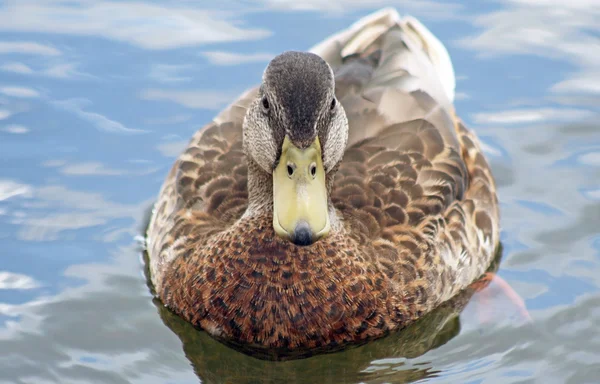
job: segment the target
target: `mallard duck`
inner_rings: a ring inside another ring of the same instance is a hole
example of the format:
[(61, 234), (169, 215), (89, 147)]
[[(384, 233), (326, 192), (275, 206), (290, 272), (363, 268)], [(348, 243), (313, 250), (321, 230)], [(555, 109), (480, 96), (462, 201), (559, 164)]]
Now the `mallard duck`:
[(363, 19), (306, 52), (284, 52), (271, 60), (264, 72), (261, 84), (245, 93), (195, 134), (168, 174), (154, 208), (147, 233), (150, 277), (157, 296), (171, 311), (220, 340), (239, 347), (281, 353), (328, 351), (362, 343), (409, 325), (460, 292), (485, 272), (499, 243), (499, 212), (494, 179), (475, 134), (464, 126), (453, 107), (455, 82), (452, 65), (445, 47), (415, 18), (399, 16), (395, 10), (385, 9)]

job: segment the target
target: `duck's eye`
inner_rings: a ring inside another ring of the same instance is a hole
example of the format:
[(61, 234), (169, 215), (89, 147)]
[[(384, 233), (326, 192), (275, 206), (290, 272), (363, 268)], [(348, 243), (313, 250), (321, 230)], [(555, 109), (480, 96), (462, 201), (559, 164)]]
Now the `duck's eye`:
[(312, 163), (310, 166), (310, 170), (309, 168), (310, 173), (313, 178), (316, 176), (316, 170), (317, 172), (316, 164)]
[(294, 167), (292, 165), (288, 164), (287, 166), (287, 170), (288, 176), (292, 176), (294, 172)]
[(269, 108), (269, 102), (267, 98), (268, 97), (263, 97), (262, 100), (262, 105), (264, 108), (264, 109), (268, 110)]
[(330, 107), (331, 110), (334, 110), (336, 106), (336, 99), (334, 98), (333, 97)]

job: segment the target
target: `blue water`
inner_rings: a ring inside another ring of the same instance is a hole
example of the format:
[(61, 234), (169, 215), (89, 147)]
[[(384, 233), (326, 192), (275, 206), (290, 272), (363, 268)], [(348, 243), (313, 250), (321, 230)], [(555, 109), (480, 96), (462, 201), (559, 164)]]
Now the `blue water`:
[[(431, 1), (337, 1), (313, 0), (300, 5), (290, 0), (221, 1), (210, 6), (184, 1), (91, 2), (86, 0), (0, 1), (0, 383), (88, 383), (295, 382), (435, 382), (504, 383), (596, 383), (600, 375), (600, 61), (600, 3), (592, 0), (508, 0), (456, 3)], [(284, 363), (263, 362), (235, 352), (181, 323), (153, 303), (143, 273), (142, 254), (136, 237), (142, 233), (147, 213), (170, 166), (191, 135), (244, 90), (257, 83), (269, 58), (283, 50), (308, 48), (363, 16), (385, 5), (396, 5), (400, 13), (417, 16), (448, 47), (457, 75), (457, 110), (483, 141), (499, 187), (504, 247), (499, 273), (523, 299), (533, 322), (524, 322), (518, 310), (494, 284), (473, 298), (458, 318), (449, 319), (441, 338), (416, 351), (401, 337), (337, 354)]]

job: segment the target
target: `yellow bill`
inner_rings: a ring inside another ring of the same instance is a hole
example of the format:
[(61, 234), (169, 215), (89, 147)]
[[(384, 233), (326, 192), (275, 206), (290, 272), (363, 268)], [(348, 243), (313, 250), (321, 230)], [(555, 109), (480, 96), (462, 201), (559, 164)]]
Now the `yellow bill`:
[(273, 173), (273, 200), (274, 204), (273, 221), (274, 230), (280, 236), (286, 238), (299, 245), (307, 245), (311, 244), (328, 233), (330, 229), (328, 209), (328, 199), (325, 181), (325, 173), (322, 161), (320, 143), (318, 137), (307, 149), (299, 149), (286, 137), (283, 143), (281, 156), (278, 164)]

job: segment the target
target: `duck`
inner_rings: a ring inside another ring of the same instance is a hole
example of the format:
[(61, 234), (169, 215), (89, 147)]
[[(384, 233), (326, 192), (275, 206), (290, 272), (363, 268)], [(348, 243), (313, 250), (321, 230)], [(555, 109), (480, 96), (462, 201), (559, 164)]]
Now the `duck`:
[(284, 51), (269, 62), (258, 85), (244, 92), (210, 122), (196, 132), (169, 171), (159, 193), (146, 234), (149, 276), (157, 299), (171, 312), (218, 340), (246, 352), (260, 351), (275, 356), (317, 354), (356, 346), (403, 329), (460, 293), (485, 273), (499, 246), (499, 211), (495, 180), (476, 134), (463, 123), (454, 107), (456, 81), (450, 57), (444, 45), (418, 20), (386, 8), (366, 16), (306, 51)]

